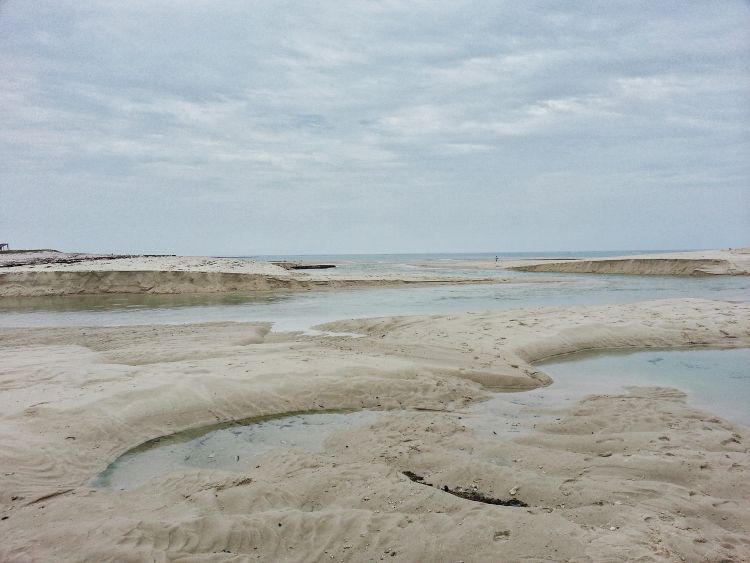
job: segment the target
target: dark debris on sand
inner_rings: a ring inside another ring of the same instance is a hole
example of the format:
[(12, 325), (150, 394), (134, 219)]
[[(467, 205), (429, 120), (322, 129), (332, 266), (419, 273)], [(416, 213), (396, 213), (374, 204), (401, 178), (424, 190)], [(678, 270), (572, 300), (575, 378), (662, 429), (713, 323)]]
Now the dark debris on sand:
[(445, 485), (441, 488), (425, 481), (423, 477), (416, 474), (410, 471), (404, 471), (403, 474), (412, 481), (423, 485), (433, 487), (445, 492), (464, 499), (487, 504), (514, 507), (528, 507), (528, 504), (516, 498), (506, 499), (508, 500), (493, 498), (475, 490), (467, 490), (460, 488), (452, 489)]

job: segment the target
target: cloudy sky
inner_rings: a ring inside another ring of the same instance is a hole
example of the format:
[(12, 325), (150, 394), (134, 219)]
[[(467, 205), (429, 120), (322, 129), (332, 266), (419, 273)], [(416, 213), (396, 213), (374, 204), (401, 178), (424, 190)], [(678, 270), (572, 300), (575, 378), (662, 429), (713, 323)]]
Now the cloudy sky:
[(750, 244), (750, 3), (741, 1), (515, 2), (405, 1), (157, 0), (10, 0), (0, 3), (0, 239), (16, 247), (51, 247), (67, 250), (239, 255), (301, 253), (712, 248)]

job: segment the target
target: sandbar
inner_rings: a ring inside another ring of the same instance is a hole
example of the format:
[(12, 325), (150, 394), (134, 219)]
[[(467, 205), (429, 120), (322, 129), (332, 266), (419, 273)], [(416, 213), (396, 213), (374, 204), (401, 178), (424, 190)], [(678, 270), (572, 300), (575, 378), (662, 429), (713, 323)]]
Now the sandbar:
[[(288, 270), (276, 264), (260, 260), (212, 257), (165, 256), (132, 256), (120, 257), (75, 255), (70, 258), (44, 255), (36, 261), (31, 256), (26, 264), (0, 267), (0, 297), (24, 297), (99, 294), (160, 294), (289, 291), (294, 291), (441, 284), (517, 283), (517, 280), (482, 276), (438, 276), (422, 274), (373, 274), (343, 275), (327, 270)], [(6, 255), (6, 259), (12, 264), (19, 258)]]
[(528, 261), (521, 264), (506, 264), (512, 270), (531, 272), (583, 273), (645, 275), (709, 276), (714, 275), (750, 275), (750, 248), (654, 254), (559, 261)]

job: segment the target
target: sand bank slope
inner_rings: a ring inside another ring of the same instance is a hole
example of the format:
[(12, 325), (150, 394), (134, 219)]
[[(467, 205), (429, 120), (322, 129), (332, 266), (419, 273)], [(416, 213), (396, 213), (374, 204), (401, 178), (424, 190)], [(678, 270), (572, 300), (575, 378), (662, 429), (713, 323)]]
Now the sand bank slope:
[(0, 296), (29, 296), (106, 293), (172, 293), (270, 289), (287, 285), (289, 277), (288, 271), (269, 263), (235, 259), (194, 257), (148, 256), (110, 258), (100, 256), (86, 259), (86, 255), (66, 255), (61, 258), (52, 256), (51, 260), (64, 260), (51, 263), (34, 263), (0, 269)]
[(46, 272), (31, 271), (0, 273), (0, 296), (17, 297), (120, 293), (148, 293), (163, 294), (186, 293), (211, 293), (229, 291), (254, 291), (284, 288), (294, 288), (297, 284), (291, 278), (251, 274), (219, 272), (151, 271), (52, 271)]
[[(482, 436), (468, 427), (466, 405), (488, 395), (477, 381), (508, 390), (539, 386), (548, 381), (528, 361), (584, 348), (704, 344), (750, 346), (750, 307), (702, 300), (671, 300), (631, 305), (541, 309), (455, 316), (394, 318), (336, 324), (364, 331), (363, 338), (311, 337), (270, 333), (266, 324), (221, 323), (204, 325), (0, 330), (0, 531), (0, 561), (270, 560), (423, 561), (571, 560), (747, 560), (750, 555), (750, 457), (747, 432), (687, 406), (681, 393), (663, 389), (639, 389), (616, 396), (590, 398), (522, 437)], [(321, 453), (286, 448), (232, 472), (185, 468), (153, 480), (131, 492), (92, 490), (87, 481), (121, 453), (153, 437), (221, 421), (303, 409), (377, 408), (389, 410), (373, 425), (332, 436)], [(505, 499), (512, 489), (528, 508), (483, 505), (445, 493), (441, 487), (461, 487)], [(403, 471), (416, 472), (435, 488), (409, 480)]]
[(348, 349), (364, 351), (378, 350), (390, 356), (417, 358), (424, 364), (435, 366), (480, 383), (486, 387), (505, 391), (528, 389), (549, 383), (549, 379), (534, 366), (534, 362), (583, 350), (611, 349), (666, 348), (700, 345), (743, 346), (750, 345), (750, 307), (696, 299), (654, 301), (625, 305), (590, 306), (571, 309), (557, 308), (541, 308), (517, 311), (422, 317), (392, 317), (338, 321), (317, 327), (332, 331), (365, 333), (368, 339), (325, 339), (324, 344), (335, 345), (339, 342)]
[(344, 277), (336, 275), (291, 272), (279, 266), (266, 262), (241, 259), (189, 257), (143, 256), (137, 257), (75, 261), (71, 263), (37, 264), (0, 268), (0, 297), (20, 297), (120, 293), (144, 293), (161, 294), (238, 292), (368, 287), (396, 287), (406, 285), (444, 283), (503, 283), (499, 278), (466, 278), (411, 276), (376, 276)]
[(661, 254), (564, 261), (544, 262), (512, 266), (508, 268), (513, 270), (533, 272), (583, 273), (616, 274), (701, 276), (710, 275), (750, 275), (750, 250), (746, 249), (735, 250)]
[(304, 277), (207, 271), (129, 271), (94, 270), (90, 271), (34, 271), (0, 272), (0, 297), (24, 297), (120, 293), (129, 294), (149, 293), (158, 294), (245, 292), (288, 290), (338, 289), (376, 287), (397, 287), (413, 285), (503, 283), (510, 280), (495, 278), (380, 278)]

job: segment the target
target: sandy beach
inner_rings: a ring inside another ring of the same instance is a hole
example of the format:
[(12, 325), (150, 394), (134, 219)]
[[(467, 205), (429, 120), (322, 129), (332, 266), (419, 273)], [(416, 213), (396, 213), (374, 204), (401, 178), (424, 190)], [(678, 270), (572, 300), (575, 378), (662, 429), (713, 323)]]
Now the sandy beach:
[[(273, 333), (264, 322), (93, 328), (0, 329), (2, 403), (0, 489), (3, 561), (360, 561), (635, 560), (652, 561), (747, 560), (750, 556), (750, 517), (747, 430), (687, 406), (683, 392), (663, 388), (635, 388), (625, 393), (590, 397), (558, 411), (557, 419), (516, 436), (482, 436), (464, 423), (471, 406), (495, 393), (531, 389), (551, 381), (533, 362), (578, 350), (708, 346), (733, 347), (750, 345), (750, 307), (725, 302), (687, 299), (624, 305), (532, 309), (491, 313), (340, 321), (320, 328), (364, 334), (359, 337)], [(383, 413), (374, 423), (331, 435), (320, 452), (281, 447), (259, 460), (231, 469), (182, 469), (153, 479), (130, 491), (95, 489), (90, 481), (119, 455), (151, 439), (188, 429), (255, 416), (336, 409), (373, 409)], [(499, 506), (452, 495), (443, 488), (503, 500), (518, 499), (520, 506)]]

